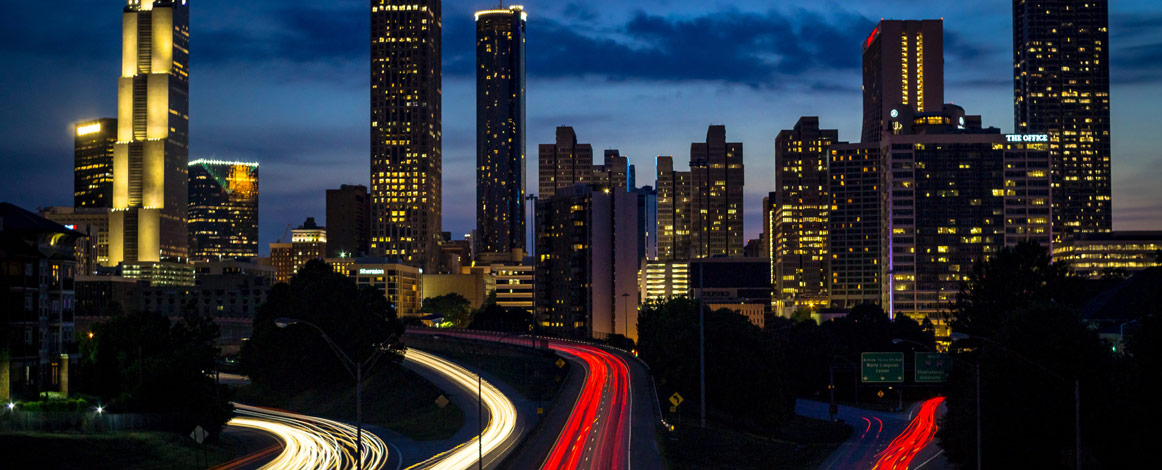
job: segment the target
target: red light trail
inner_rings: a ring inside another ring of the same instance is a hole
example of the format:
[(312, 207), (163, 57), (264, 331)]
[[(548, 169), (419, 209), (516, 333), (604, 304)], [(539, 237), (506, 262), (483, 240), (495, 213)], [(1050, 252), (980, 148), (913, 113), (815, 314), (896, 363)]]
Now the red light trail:
[(902, 433), (897, 437), (879, 454), (878, 459), (872, 470), (906, 470), (918, 452), (931, 443), (936, 433), (938, 427), (935, 421), (936, 410), (944, 402), (944, 397), (937, 397), (927, 400), (922, 404), (919, 412)]

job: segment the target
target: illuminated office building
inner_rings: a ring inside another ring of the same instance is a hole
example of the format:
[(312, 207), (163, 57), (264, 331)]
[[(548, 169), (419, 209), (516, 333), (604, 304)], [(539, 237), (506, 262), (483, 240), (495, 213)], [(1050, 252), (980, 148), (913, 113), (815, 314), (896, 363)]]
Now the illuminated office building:
[(1029, 167), (1030, 162), (1047, 162), (1046, 136), (1002, 135), (997, 128), (981, 128), (979, 116), (965, 116), (962, 107), (946, 105), (941, 113), (914, 113), (901, 107), (891, 125), (900, 131), (896, 134), (885, 134), (880, 146), (883, 169), (880, 182), (885, 200), (881, 207), (882, 240), (881, 251), (882, 301), (891, 315), (907, 315), (919, 321), (927, 318), (936, 325), (938, 335), (946, 334), (946, 312), (970, 274), (975, 263), (987, 260), (1008, 243), (1021, 240), (1008, 232), (1008, 228), (1019, 228), (1034, 236), (1048, 232), (1050, 217), (1033, 211), (1047, 206), (1033, 201), (1049, 199), (1048, 189), (1049, 176), (1044, 171)]
[(828, 219), (828, 253), (829, 261), (828, 295), (830, 308), (849, 309), (857, 305), (866, 303), (881, 304), (881, 232), (880, 151), (878, 142), (854, 144), (836, 144), (829, 147), (829, 173), (828, 190), (831, 203)]
[(684, 260), (650, 260), (643, 265), (639, 279), (639, 290), (642, 303), (653, 301), (663, 302), (672, 298), (690, 296), (689, 275), (689, 262)]
[(691, 220), (690, 207), (691, 191), (689, 171), (674, 171), (672, 156), (658, 156), (656, 162), (657, 212), (657, 258), (664, 260), (685, 260), (690, 258), (690, 228)]
[(881, 20), (866, 40), (863, 47), (863, 121), (862, 142), (875, 142), (881, 140), (881, 133), (891, 131), (886, 126), (890, 118), (890, 110), (902, 105), (912, 108), (916, 112), (939, 112), (944, 104), (943, 20)]
[(592, 184), (596, 186), (613, 190), (633, 190), (628, 185), (628, 157), (620, 155), (619, 151), (615, 149), (608, 149), (604, 151), (604, 159), (602, 165), (593, 165), (593, 171)]
[(1052, 164), (1054, 203), (1054, 238), (1066, 239), (1081, 233), (1107, 232), (1111, 230), (1111, 165), (1108, 0), (1029, 0), (1013, 2), (1013, 24), (1015, 128), (1019, 134), (1048, 134)]
[(435, 271), (439, 259), (438, 243), (441, 233), (441, 18), (441, 2), (437, 0), (418, 0), (405, 4), (384, 0), (374, 0), (371, 9), (371, 141), (370, 164), (372, 234), (371, 249), (373, 255), (401, 259), (404, 264)]
[(112, 201), (109, 228), (109, 257), (111, 263), (148, 263), (168, 259), (179, 259), (188, 257), (187, 212), (187, 187), (189, 60), (189, 11), (185, 1), (167, 0), (130, 0), (124, 9), (121, 75), (118, 81), (117, 141), (114, 145)]
[(190, 256), (194, 259), (208, 260), (258, 257), (258, 220), (259, 176), (257, 163), (198, 159), (189, 163), (189, 183), (188, 187)]
[(506, 9), (483, 10), (475, 13), (476, 35), (477, 201), (477, 252), (497, 253), (526, 248), (525, 211), (525, 190), (526, 176), (525, 153), (525, 22), (528, 14), (519, 6), (511, 6)]
[(62, 225), (86, 236), (77, 238), (74, 256), (77, 268), (77, 274), (81, 276), (94, 275), (100, 267), (109, 266), (108, 251), (108, 229), (109, 213), (108, 209), (81, 207), (49, 207), (41, 210), (40, 216)]
[(799, 308), (814, 310), (825, 305), (827, 300), (828, 244), (828, 221), (831, 202), (828, 193), (828, 159), (827, 148), (838, 140), (838, 130), (820, 129), (818, 117), (801, 117), (792, 130), (782, 130), (775, 140), (776, 189), (771, 220), (772, 249), (769, 260), (773, 265), (775, 296), (779, 313), (789, 314)]
[(117, 137), (117, 120), (113, 118), (102, 118), (96, 120), (77, 122), (74, 127), (75, 144), (74, 149), (74, 208), (109, 208), (112, 202), (114, 147)]
[(1153, 267), (1162, 266), (1162, 231), (1113, 231), (1115, 232), (1085, 234), (1053, 244), (1053, 259), (1055, 263), (1064, 263), (1074, 274), (1092, 279), (1099, 279), (1106, 275), (1128, 274)]
[(577, 138), (573, 128), (568, 126), (556, 127), (555, 144), (542, 144), (538, 145), (539, 187), (538, 197), (543, 200), (554, 196), (558, 189), (571, 187), (577, 184), (591, 184), (594, 172), (593, 165), (593, 154), (591, 144), (577, 142)]
[(275, 282), (289, 282), (299, 269), (309, 261), (313, 259), (325, 259), (327, 240), (327, 229), (317, 225), (313, 217), (308, 217), (303, 225), (291, 231), (291, 243), (277, 242), (270, 244), (271, 263), (275, 268)]
[(743, 191), (744, 181), (743, 144), (739, 142), (727, 142), (725, 125), (710, 125), (704, 142), (692, 142), (690, 153), (690, 226), (691, 256), (699, 257), (728, 256), (741, 256), (745, 241), (743, 233)]

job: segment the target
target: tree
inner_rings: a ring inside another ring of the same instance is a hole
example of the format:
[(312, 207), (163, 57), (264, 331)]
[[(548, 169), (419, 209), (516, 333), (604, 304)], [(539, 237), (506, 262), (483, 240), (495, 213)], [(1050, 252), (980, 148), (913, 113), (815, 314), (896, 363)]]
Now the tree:
[[(758, 432), (771, 432), (793, 414), (793, 395), (788, 391), (783, 368), (778, 365), (786, 363), (775, 343), (744, 317), (726, 309), (705, 313), (707, 403), (711, 412), (721, 419)], [(698, 302), (687, 298), (677, 298), (662, 302), (647, 302), (638, 318), (639, 337), (638, 348), (641, 357), (649, 366), (665, 396), (677, 391), (687, 399), (684, 409), (697, 410), (696, 404), (703, 398), (698, 396), (700, 376), (698, 326)]]
[(502, 307), (494, 303), (486, 303), (477, 312), (473, 313), (471, 323), (467, 326), (471, 329), (502, 332), (531, 332), (532, 315), (523, 309)]
[(92, 338), (87, 338), (81, 342), (82, 357), (77, 377), (79, 390), (95, 396), (111, 411), (173, 414), (177, 418), (173, 431), (188, 432), (198, 424), (215, 435), (231, 416), (228, 390), (217, 385), (211, 375), (219, 350), (215, 344), (219, 331), (210, 318), (188, 314), (171, 326), (170, 320), (157, 313), (130, 313), (94, 325)]
[(423, 313), (438, 314), (443, 316), (445, 322), (451, 322), (455, 327), (462, 328), (467, 327), (472, 320), (472, 314), (469, 301), (458, 293), (450, 293), (442, 295), (423, 299), (421, 309)]
[(1006, 247), (986, 262), (977, 262), (953, 305), (953, 330), (960, 332), (982, 336), (992, 336), (1001, 326), (1007, 312), (1037, 303), (1047, 303), (1053, 301), (1067, 290), (1067, 268), (1061, 264), (1054, 264), (1047, 249), (1032, 241), (1025, 241), (1012, 248)]
[(369, 286), (357, 286), (353, 280), (335, 272), (323, 262), (315, 260), (307, 263), (288, 284), (275, 285), (256, 315), (252, 337), (243, 347), (241, 366), (255, 384), (293, 391), (304, 391), (320, 381), (333, 383), (350, 380), (344, 364), (329, 347), (319, 332), (306, 325), (297, 325), (280, 329), (273, 321), (280, 317), (288, 317), (312, 323), (322, 329), (348, 357), (355, 361), (365, 360), (378, 348), (385, 347), (391, 352), (383, 360), (397, 362), (402, 358), (403, 344), (399, 341), (404, 329), (381, 292)]

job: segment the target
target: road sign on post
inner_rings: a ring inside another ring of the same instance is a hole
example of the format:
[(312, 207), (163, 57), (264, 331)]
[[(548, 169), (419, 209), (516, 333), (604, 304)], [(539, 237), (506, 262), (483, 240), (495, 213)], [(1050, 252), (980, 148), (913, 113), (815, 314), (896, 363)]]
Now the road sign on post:
[(904, 381), (904, 356), (902, 352), (864, 352), (861, 356), (861, 375), (863, 383), (899, 383)]
[(951, 365), (951, 361), (945, 354), (933, 352), (918, 352), (915, 352), (915, 381), (918, 383), (940, 383), (947, 382)]
[(669, 400), (671, 404), (675, 407), (679, 406), (684, 400), (682, 396), (676, 392), (670, 396)]

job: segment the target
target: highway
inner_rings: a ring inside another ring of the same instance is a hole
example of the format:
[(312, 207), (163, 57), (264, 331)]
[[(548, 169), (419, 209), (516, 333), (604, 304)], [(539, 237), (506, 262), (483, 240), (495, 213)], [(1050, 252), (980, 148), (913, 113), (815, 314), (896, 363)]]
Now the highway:
[[(254, 429), (275, 436), (282, 445), (282, 449), (274, 459), (257, 468), (266, 469), (315, 469), (322, 470), (355, 468), (356, 459), (355, 455), (356, 427), (339, 422), (282, 411), (235, 403), (235, 411), (238, 415), (226, 425), (242, 428)], [(381, 469), (387, 460), (388, 452), (386, 444), (373, 434), (365, 430), (362, 434), (362, 469)], [(221, 469), (234, 469), (251, 468), (253, 461), (243, 458), (215, 467)]]
[[(503, 458), (515, 443), (512, 439), (517, 421), (517, 412), (512, 402), (492, 384), (483, 380), (480, 384), (480, 398), (487, 413), (487, 423), (481, 437), (475, 437), (433, 457), (410, 467), (409, 470), (464, 470), (477, 467), (482, 443), (485, 467), (492, 468)], [(475, 397), (478, 389), (477, 375), (470, 371), (438, 356), (409, 347), (404, 359), (431, 369), (449, 379), (465, 393)], [(466, 421), (473, 422), (471, 410), (466, 410)]]
[[(544, 469), (597, 469), (606, 470), (662, 468), (660, 451), (655, 440), (656, 416), (651, 397), (648, 374), (643, 367), (627, 355), (584, 343), (566, 340), (537, 338), (548, 343), (548, 347), (584, 371), (584, 382), (577, 397), (561, 397), (562, 400), (574, 400), (569, 415), (559, 431), (546, 428), (541, 432), (559, 432), (540, 465)], [(412, 330), (410, 333), (442, 335), (489, 341), (499, 341), (503, 335), (481, 332), (466, 332), (442, 330)], [(529, 345), (529, 337), (521, 336), (504, 339), (505, 344)]]
[(936, 417), (937, 410), (944, 401), (944, 397), (934, 397), (923, 402), (918, 413), (901, 434), (896, 437), (883, 451), (878, 454), (878, 458), (871, 470), (906, 470), (918, 453), (932, 442), (937, 430)]

